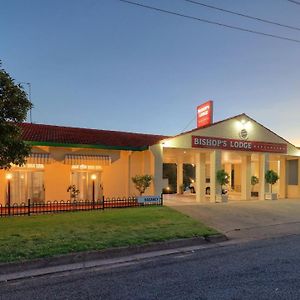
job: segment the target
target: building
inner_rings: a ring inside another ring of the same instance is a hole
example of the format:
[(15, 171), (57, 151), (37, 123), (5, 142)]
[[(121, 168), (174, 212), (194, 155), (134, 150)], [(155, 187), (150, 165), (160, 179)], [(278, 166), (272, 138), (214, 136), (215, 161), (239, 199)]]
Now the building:
[[(256, 175), (259, 179), (259, 184), (254, 187), (260, 199), (265, 199), (265, 194), (269, 188), (265, 181), (265, 171), (271, 169), (278, 173), (280, 178), (273, 188), (280, 198), (300, 198), (300, 150), (286, 140), (257, 122), (245, 114), (241, 114), (234, 117), (170, 137), (155, 135), (100, 130), (25, 123), (21, 124), (23, 139), (32, 145), (32, 152), (25, 166), (21, 167), (14, 166), (8, 171), (0, 170), (0, 181), (3, 188), (0, 194), (0, 204), (7, 204), (7, 187), (9, 181), (10, 187), (11, 203), (17, 203), (26, 202), (29, 198), (34, 202), (41, 202), (59, 200), (70, 200), (70, 194), (67, 190), (70, 185), (75, 185), (80, 191), (78, 198), (84, 200), (91, 199), (93, 181), (97, 200), (101, 198), (103, 194), (107, 197), (126, 197), (137, 193), (130, 179), (136, 174), (151, 174), (155, 177), (153, 184), (147, 191), (148, 195), (159, 194), (167, 184), (163, 177), (163, 163), (174, 163), (177, 167), (177, 191), (183, 183), (183, 170), (184, 164), (190, 164), (194, 166), (196, 171), (195, 186), (196, 192), (195, 200), (199, 202), (210, 201), (214, 202), (221, 193), (221, 189), (216, 180), (216, 170), (223, 169), (231, 175), (230, 180), (229, 199), (235, 199), (246, 200), (251, 199), (251, 176)], [(205, 194), (207, 185), (210, 189), (210, 195)]]

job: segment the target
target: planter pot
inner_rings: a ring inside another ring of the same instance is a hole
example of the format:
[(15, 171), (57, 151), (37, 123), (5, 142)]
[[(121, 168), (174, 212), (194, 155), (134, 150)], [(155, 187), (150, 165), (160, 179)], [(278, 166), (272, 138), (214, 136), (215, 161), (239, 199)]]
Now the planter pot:
[(259, 193), (257, 192), (251, 192), (251, 197), (258, 197), (259, 195)]
[(278, 197), (277, 193), (266, 193), (265, 195), (265, 199), (268, 200), (277, 200), (278, 198)]
[(226, 195), (223, 194), (221, 195), (217, 195), (216, 198), (216, 202), (219, 203), (224, 203), (228, 202), (228, 195), (224, 194)]

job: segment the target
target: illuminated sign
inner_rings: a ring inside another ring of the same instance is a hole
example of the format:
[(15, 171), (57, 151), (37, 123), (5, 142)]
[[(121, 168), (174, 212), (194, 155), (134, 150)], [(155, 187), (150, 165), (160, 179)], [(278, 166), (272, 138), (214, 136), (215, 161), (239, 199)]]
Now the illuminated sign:
[(203, 127), (209, 125), (213, 122), (213, 101), (209, 101), (202, 104), (197, 107), (197, 128)]
[(279, 143), (272, 143), (243, 140), (229, 139), (212, 137), (196, 136), (192, 136), (192, 147), (197, 148), (223, 149), (224, 150), (248, 151), (255, 152), (283, 153), (287, 154), (287, 144)]

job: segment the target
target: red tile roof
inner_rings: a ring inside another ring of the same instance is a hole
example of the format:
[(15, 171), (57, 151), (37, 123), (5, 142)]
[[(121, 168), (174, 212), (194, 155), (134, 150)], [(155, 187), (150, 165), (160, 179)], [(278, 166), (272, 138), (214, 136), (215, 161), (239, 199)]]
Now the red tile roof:
[(22, 123), (20, 125), (22, 129), (22, 136), (25, 141), (32, 142), (36, 144), (40, 143), (40, 145), (55, 144), (87, 145), (108, 148), (113, 148), (133, 150), (142, 150), (157, 143), (161, 140), (168, 137), (167, 136), (126, 132), (103, 130), (82, 128), (68, 127), (49, 125), (42, 124)]

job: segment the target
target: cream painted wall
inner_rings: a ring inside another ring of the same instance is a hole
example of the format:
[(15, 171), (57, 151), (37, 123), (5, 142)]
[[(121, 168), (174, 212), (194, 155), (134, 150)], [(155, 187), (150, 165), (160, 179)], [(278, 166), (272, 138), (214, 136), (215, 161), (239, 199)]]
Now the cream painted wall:
[(129, 157), (129, 153), (121, 151), (119, 159), (114, 162), (109, 166), (103, 167), (102, 179), (103, 185), (103, 192), (105, 197), (123, 197), (128, 195), (128, 191), (129, 163), (128, 161)]
[(71, 166), (56, 162), (51, 164), (45, 165), (44, 174), (45, 196), (45, 201), (61, 200), (65, 200), (63, 201), (69, 200), (69, 194), (67, 191), (68, 186), (70, 185), (71, 171)]

